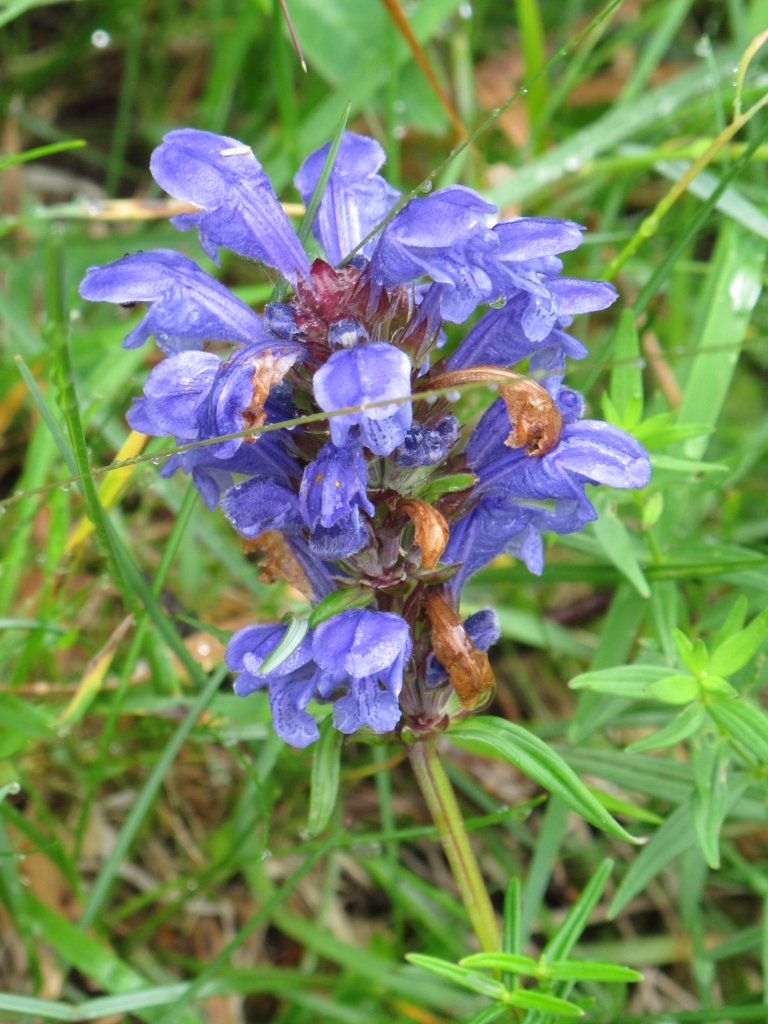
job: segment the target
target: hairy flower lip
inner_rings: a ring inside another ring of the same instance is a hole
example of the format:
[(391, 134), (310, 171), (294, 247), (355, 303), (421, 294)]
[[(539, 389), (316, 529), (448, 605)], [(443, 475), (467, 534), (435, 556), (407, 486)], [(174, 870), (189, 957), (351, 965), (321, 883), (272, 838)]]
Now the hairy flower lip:
[(464, 369), (451, 370), (429, 377), (414, 388), (414, 392), (440, 389), (470, 383), (498, 384), (500, 394), (506, 405), (512, 429), (504, 444), (510, 447), (526, 447), (529, 455), (539, 457), (549, 452), (558, 444), (562, 428), (562, 416), (549, 392), (541, 385), (520, 373), (491, 365), (478, 365)]

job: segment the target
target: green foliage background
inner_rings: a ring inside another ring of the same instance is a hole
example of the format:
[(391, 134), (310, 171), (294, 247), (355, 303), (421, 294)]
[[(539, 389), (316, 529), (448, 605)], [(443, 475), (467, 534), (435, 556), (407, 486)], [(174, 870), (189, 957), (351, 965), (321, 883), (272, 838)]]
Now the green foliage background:
[[(272, 736), (265, 702), (231, 696), (220, 654), (233, 628), (306, 608), (297, 593), (265, 584), (221, 516), (206, 513), (182, 479), (159, 479), (160, 441), (121, 480), (111, 466), (129, 433), (123, 417), (156, 355), (119, 348), (135, 312), (84, 306), (75, 289), (86, 267), (134, 250), (171, 245), (199, 258), (193, 237), (179, 234), (138, 200), (159, 199), (146, 165), (163, 132), (185, 124), (233, 135), (252, 144), (285, 201), (295, 201), (290, 180), (304, 154), (332, 137), (348, 100), (352, 125), (385, 143), (389, 179), (404, 189), (462, 181), (511, 212), (574, 218), (590, 228), (583, 248), (567, 257), (566, 274), (612, 278), (623, 297), (614, 309), (573, 327), (592, 353), (570, 373), (592, 412), (634, 432), (653, 452), (654, 480), (642, 493), (597, 493), (600, 520), (582, 534), (551, 542), (542, 579), (507, 561), (490, 566), (466, 591), (465, 612), (492, 603), (502, 619), (495, 704), (456, 732), (445, 756), (495, 903), (505, 908), (505, 947), (531, 973), (526, 956), (603, 961), (639, 969), (645, 980), (543, 977), (552, 995), (573, 999), (594, 1023), (759, 1020), (768, 1018), (766, 637), (768, 580), (765, 255), (768, 67), (758, 37), (768, 24), (767, 0), (627, 0), (602, 6), (587, 0), (418, 0), (401, 7), (457, 118), (472, 132), (501, 110), (453, 160), (446, 159), (460, 137), (383, 1), (289, 0), (290, 11), (309, 69), (302, 73), (278, 3), (267, 0), (0, 1), (1, 214), (0, 493), (0, 1018), (14, 1020), (373, 1022), (566, 1019), (545, 1009), (500, 1005), (481, 961), (447, 969), (476, 947), (400, 745), (339, 744), (329, 732), (315, 753), (287, 750)], [(546, 778), (536, 736), (568, 764), (630, 833), (650, 838), (638, 848), (579, 819), (571, 777)], [(220, 277), (256, 306), (273, 286), (260, 270), (225, 257)], [(463, 396), (467, 416), (487, 405), (486, 392)], [(109, 220), (106, 199), (127, 200)]]

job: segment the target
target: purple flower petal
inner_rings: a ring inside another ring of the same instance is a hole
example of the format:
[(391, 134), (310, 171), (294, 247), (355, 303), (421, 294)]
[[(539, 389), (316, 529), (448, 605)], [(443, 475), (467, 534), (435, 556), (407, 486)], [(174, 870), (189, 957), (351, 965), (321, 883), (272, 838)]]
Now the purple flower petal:
[(217, 261), (220, 246), (275, 268), (291, 281), (309, 275), (309, 262), (260, 164), (248, 146), (233, 138), (193, 129), (183, 129), (168, 133), (152, 156), (150, 166), (153, 175), (162, 188), (178, 199), (201, 207), (201, 213), (183, 214), (172, 221), (181, 230), (199, 228), (201, 244), (208, 255)]
[[(336, 155), (335, 164), (324, 191), (312, 232), (322, 245), (330, 264), (338, 265), (387, 214), (401, 194), (376, 173), (385, 162), (385, 154), (378, 141), (345, 131)], [(320, 177), (323, 165), (330, 147), (329, 143), (307, 157), (294, 180), (304, 202), (308, 203)], [(363, 255), (370, 256), (376, 243), (373, 239), (361, 249)]]
[(411, 364), (406, 354), (388, 343), (378, 342), (336, 351), (324, 366), (319, 369), (313, 379), (314, 394), (319, 405), (326, 412), (373, 402), (386, 403), (372, 408), (331, 417), (329, 421), (332, 442), (339, 448), (345, 445), (350, 429), (359, 425), (362, 442), (378, 455), (387, 455), (402, 443), (412, 418), (411, 403), (393, 403), (389, 399), (406, 397), (410, 394)]
[(89, 268), (80, 287), (80, 296), (89, 301), (105, 301), (120, 304), (146, 302), (149, 306), (144, 317), (125, 339), (124, 347), (139, 347), (153, 334), (161, 349), (169, 354), (188, 349), (199, 349), (205, 340), (221, 340), (248, 344), (260, 342), (265, 335), (261, 318), (191, 260), (176, 251), (161, 249), (150, 252), (136, 252), (104, 266)]
[(258, 476), (238, 484), (226, 492), (222, 500), (222, 508), (227, 518), (241, 535), (252, 539), (267, 530), (277, 530), (289, 533), (298, 532), (303, 526), (297, 495), (290, 487), (270, 477)]
[(307, 525), (312, 529), (319, 524), (326, 528), (334, 526), (338, 521), (349, 516), (354, 506), (358, 507), (371, 517), (375, 514), (375, 509), (366, 496), (367, 468), (362, 451), (357, 445), (349, 445), (339, 449), (330, 441), (321, 450), (317, 459), (308, 465), (304, 471), (299, 496), (301, 512)]
[(456, 322), (465, 320), (480, 302), (489, 300), (491, 283), (481, 263), (500, 245), (498, 239), (485, 223), (488, 216), (496, 212), (496, 207), (485, 201), (471, 189), (456, 184), (426, 197), (414, 199), (394, 217), (384, 230), (372, 258), (369, 271), (374, 286), (389, 288), (427, 276), (441, 286), (441, 312), (444, 318)]
[(129, 411), (129, 423), (136, 430), (140, 421), (144, 433), (160, 436), (170, 435), (185, 440), (195, 440), (199, 435), (198, 409), (209, 392), (221, 360), (215, 355), (206, 352), (188, 351), (169, 357), (153, 368), (144, 386), (145, 397), (140, 407), (141, 412), (133, 417)]

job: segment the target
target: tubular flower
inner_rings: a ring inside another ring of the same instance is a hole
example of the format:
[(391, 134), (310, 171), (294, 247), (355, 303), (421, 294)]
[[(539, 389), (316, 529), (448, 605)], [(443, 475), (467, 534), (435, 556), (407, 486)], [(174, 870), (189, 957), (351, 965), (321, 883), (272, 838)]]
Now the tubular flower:
[[(471, 576), (505, 551), (539, 574), (543, 569), (543, 535), (576, 532), (597, 516), (586, 486), (643, 487), (649, 479), (649, 459), (639, 442), (610, 424), (582, 419), (584, 400), (563, 384), (567, 359), (582, 359), (587, 349), (567, 332), (575, 314), (604, 309), (617, 298), (612, 285), (563, 276), (563, 255), (579, 246), (584, 230), (573, 221), (519, 217), (494, 224), (498, 210), (471, 189), (457, 184), (397, 207), (400, 194), (379, 174), (385, 157), (379, 143), (350, 132), (343, 134), (311, 229), (326, 258), (309, 261), (251, 147), (233, 138), (186, 128), (167, 135), (150, 162), (157, 183), (194, 209), (171, 219), (177, 229), (197, 231), (202, 249), (215, 261), (222, 246), (276, 270), (293, 286), (292, 294), (257, 314), (187, 257), (168, 249), (132, 254), (88, 271), (80, 290), (84, 299), (147, 307), (124, 341), (131, 348), (153, 336), (165, 358), (153, 368), (127, 415), (132, 428), (182, 444), (160, 472), (188, 472), (209, 510), (218, 506), (259, 562), (264, 578), (286, 580), (318, 607), (309, 629), (258, 623), (234, 634), (225, 654), (239, 697), (265, 690), (278, 736), (300, 748), (318, 739), (318, 717), (328, 712), (342, 733), (431, 732), (482, 703), (494, 684), (487, 651), (499, 637), (498, 616), (489, 608), (461, 620), (461, 589)], [(452, 412), (450, 399), (422, 393), (469, 383), (493, 384), (500, 393), (470, 432)], [(306, 204), (318, 186), (330, 144), (307, 156), (294, 181)], [(460, 323), (491, 303), (446, 358), (444, 322)], [(539, 383), (510, 369), (524, 359)]]

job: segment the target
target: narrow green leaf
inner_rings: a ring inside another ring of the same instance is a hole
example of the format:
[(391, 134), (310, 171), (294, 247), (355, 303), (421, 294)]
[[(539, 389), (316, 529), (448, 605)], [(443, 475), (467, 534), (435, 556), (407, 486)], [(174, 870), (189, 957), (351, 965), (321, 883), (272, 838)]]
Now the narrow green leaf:
[(710, 671), (714, 674), (727, 677), (742, 668), (755, 654), (768, 633), (768, 609), (765, 609), (745, 628), (725, 639), (713, 651), (710, 658)]
[(348, 588), (334, 590), (324, 598), (320, 602), (313, 610), (308, 619), (308, 627), (313, 628), (342, 612), (352, 608), (361, 608), (371, 603), (374, 595), (372, 590), (357, 590), (350, 587)]
[(692, 815), (690, 803), (685, 803), (677, 808), (651, 838), (646, 846), (637, 856), (619, 885), (609, 909), (609, 915), (613, 918), (667, 866), (677, 856), (695, 844), (696, 840), (693, 828)]
[(474, 973), (468, 969), (436, 957), (415, 953), (408, 953), (405, 958), (411, 963), (428, 971), (470, 990), (481, 994), (498, 1001), (503, 999), (507, 994), (503, 985), (499, 982)]
[(639, 562), (631, 535), (622, 521), (618, 517), (614, 509), (603, 501), (598, 519), (593, 522), (592, 527), (601, 546), (610, 560), (635, 588), (640, 596), (646, 599), (650, 597), (650, 588)]
[(594, 961), (563, 960), (547, 962), (547, 976), (554, 980), (621, 982), (628, 982), (639, 981), (643, 979), (643, 975), (633, 969), (616, 964)]
[(630, 698), (640, 699), (647, 697), (651, 685), (669, 676), (668, 666), (634, 664), (618, 666), (613, 668), (580, 674), (570, 681), (569, 688), (576, 690), (586, 690)]
[(589, 921), (590, 916), (602, 897), (605, 888), (614, 866), (613, 860), (607, 858), (599, 866), (555, 933), (544, 948), (543, 954), (548, 959), (558, 961), (566, 958), (580, 938)]
[(723, 623), (712, 638), (711, 645), (713, 652), (719, 648), (723, 642), (743, 629), (747, 614), (749, 605), (748, 599), (744, 594), (740, 594), (733, 603)]
[(306, 212), (297, 232), (299, 240), (304, 244), (311, 232), (319, 206), (321, 202), (334, 166), (336, 158), (352, 108), (352, 104), (349, 100), (345, 106), (340, 120), (327, 153), (316, 184), (306, 208)]
[(464, 721), (450, 731), (451, 740), (460, 747), (507, 761), (561, 799), (587, 821), (617, 838), (634, 843), (644, 841), (631, 835), (618, 824), (593, 795), (566, 762), (545, 743), (529, 731), (514, 723), (490, 717), (478, 717)]
[(700, 693), (700, 684), (693, 676), (686, 674), (671, 674), (649, 685), (648, 689), (649, 695), (662, 702), (673, 705), (687, 704), (698, 697)]
[(13, 1020), (18, 1020), (27, 1016), (54, 1021), (73, 1022), (81, 1020), (77, 1007), (62, 1002), (15, 995), (8, 993), (0, 993), (0, 1012), (13, 1014)]
[(523, 955), (500, 953), (478, 953), (463, 958), (459, 961), (460, 965), (470, 968), (482, 968), (524, 975), (532, 977), (539, 977), (542, 973), (541, 965), (534, 959)]
[[(84, 139), (73, 139), (33, 148), (20, 153), (7, 155), (0, 158), (0, 172), (10, 167), (46, 157), (70, 150), (84, 147), (88, 142)], [(3, 15), (0, 15), (0, 23)]]
[[(762, 276), (767, 247), (765, 241), (729, 222), (720, 232), (706, 285), (700, 298), (701, 314), (693, 335), (696, 340), (698, 358), (694, 361), (686, 383), (678, 417), (680, 423), (702, 422), (711, 427), (715, 427), (730, 387), (739, 355), (738, 343), (744, 338), (754, 308), (762, 289)], [(689, 458), (700, 459), (706, 451), (708, 440), (704, 437), (684, 442), (684, 453)], [(721, 340), (727, 335), (730, 344), (724, 347)]]
[[(516, 955), (521, 947), (521, 907), (520, 880), (516, 877), (512, 877), (505, 892), (502, 921), (501, 944), (502, 951), (507, 954)], [(502, 981), (506, 986), (512, 988), (516, 987), (516, 980), (510, 973), (502, 972)]]
[(763, 765), (768, 764), (768, 716), (760, 709), (741, 698), (712, 698), (707, 705), (707, 709), (716, 723), (742, 747), (752, 753), (757, 761)]
[[(727, 810), (728, 788), (734, 793), (737, 787), (728, 786), (728, 769), (730, 754), (726, 741), (720, 737), (711, 743), (712, 737), (703, 737), (703, 742), (694, 746), (692, 764), (696, 789), (692, 802), (692, 820), (698, 843), (709, 867), (713, 870), (718, 870), (720, 866), (719, 835)], [(744, 791), (741, 785), (739, 792)]]
[(643, 386), (639, 342), (635, 312), (630, 308), (626, 308), (622, 312), (613, 347), (613, 358), (617, 361), (610, 374), (610, 398), (621, 420), (619, 425), (630, 431), (638, 423), (642, 416), (643, 406)]
[(265, 674), (277, 668), (287, 660), (298, 648), (304, 639), (309, 629), (309, 621), (291, 614), (286, 631), (277, 646), (262, 662), (258, 670), (259, 674)]
[(70, 476), (78, 476), (78, 471), (76, 461), (69, 444), (54, 413), (21, 355), (15, 355), (15, 362), (35, 404), (69, 470)]
[(513, 991), (505, 993), (504, 1002), (509, 1006), (555, 1014), (566, 1017), (575, 1018), (584, 1016), (584, 1011), (574, 1003), (535, 989), (517, 989)]
[(415, 489), (412, 495), (428, 503), (432, 503), (444, 494), (459, 492), (473, 486), (477, 479), (476, 475), (471, 473), (459, 473), (443, 477), (439, 477), (426, 482)]
[(626, 749), (628, 753), (639, 753), (643, 751), (660, 749), (672, 746), (692, 736), (700, 729), (706, 718), (704, 706), (697, 702), (691, 704), (682, 711), (664, 727), (656, 732), (632, 743)]
[(310, 799), (307, 828), (308, 836), (314, 838), (323, 832), (331, 818), (337, 801), (340, 772), (340, 764), (343, 735), (333, 727), (332, 717), (327, 717), (320, 726), (320, 740), (314, 745), (310, 790)]

